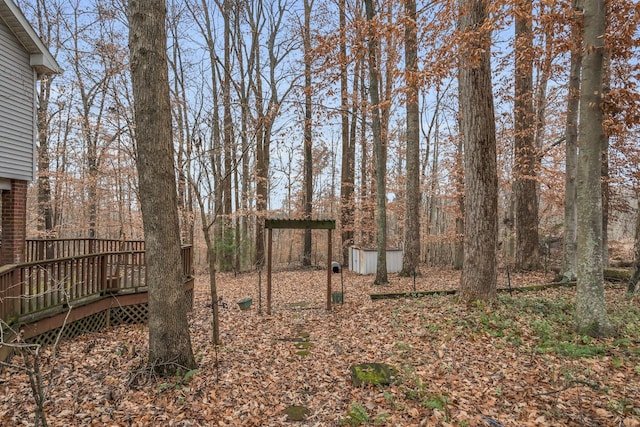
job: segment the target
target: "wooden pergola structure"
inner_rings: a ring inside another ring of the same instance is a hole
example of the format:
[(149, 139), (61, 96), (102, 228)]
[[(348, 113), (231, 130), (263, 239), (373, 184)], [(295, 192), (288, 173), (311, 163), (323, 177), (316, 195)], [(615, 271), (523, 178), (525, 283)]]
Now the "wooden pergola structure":
[(332, 231), (336, 226), (335, 220), (331, 219), (318, 220), (300, 219), (265, 219), (265, 227), (268, 231), (267, 268), (267, 314), (271, 315), (272, 279), (272, 229), (325, 229), (328, 233), (327, 256), (327, 272), (326, 309), (331, 311), (331, 283), (332, 271), (331, 267), (332, 259)]

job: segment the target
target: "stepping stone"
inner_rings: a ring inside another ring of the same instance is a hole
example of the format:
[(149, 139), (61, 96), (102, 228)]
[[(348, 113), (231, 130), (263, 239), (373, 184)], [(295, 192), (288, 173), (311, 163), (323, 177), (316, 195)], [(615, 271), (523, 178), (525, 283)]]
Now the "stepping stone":
[(364, 384), (370, 384), (386, 386), (394, 383), (397, 378), (397, 369), (390, 365), (382, 363), (366, 363), (362, 364), (351, 366), (351, 376), (354, 387), (360, 387)]

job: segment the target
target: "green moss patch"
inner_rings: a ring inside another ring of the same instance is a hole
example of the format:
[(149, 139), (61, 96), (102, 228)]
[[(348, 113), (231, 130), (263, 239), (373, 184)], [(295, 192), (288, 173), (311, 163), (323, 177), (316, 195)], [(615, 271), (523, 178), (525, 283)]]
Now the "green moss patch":
[(313, 343), (306, 341), (304, 342), (296, 342), (295, 347), (298, 349), (310, 349), (313, 345)]
[(390, 365), (381, 363), (363, 363), (365, 364), (353, 365), (351, 368), (351, 376), (354, 386), (359, 387), (364, 384), (385, 385), (389, 385), (395, 383), (397, 376), (397, 369)]
[(303, 406), (297, 406), (293, 405), (285, 409), (284, 412), (287, 416), (287, 421), (303, 421), (308, 414), (309, 413), (309, 409)]

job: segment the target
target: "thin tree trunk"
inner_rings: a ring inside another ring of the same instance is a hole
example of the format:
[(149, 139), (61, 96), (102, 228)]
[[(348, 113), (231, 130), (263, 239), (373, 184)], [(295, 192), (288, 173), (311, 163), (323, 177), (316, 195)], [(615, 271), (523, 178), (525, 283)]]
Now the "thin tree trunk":
[(250, 114), (249, 109), (249, 99), (246, 79), (248, 72), (245, 68), (245, 64), (244, 49), (246, 48), (241, 29), (241, 11), (236, 8), (234, 12), (234, 28), (236, 60), (239, 78), (237, 84), (237, 89), (238, 99), (240, 106), (240, 113), (241, 167), (240, 182), (239, 186), (240, 192), (240, 200), (239, 204), (242, 213), (239, 219), (240, 225), (240, 234), (237, 253), (239, 258), (237, 269), (242, 270), (245, 264), (250, 259), (251, 247), (249, 243), (249, 226), (248, 215), (250, 203), (250, 190), (249, 186), (250, 170), (249, 131)]
[[(609, 262), (608, 228), (610, 205), (610, 194), (609, 155), (609, 137), (606, 131), (601, 136), (601, 160), (602, 164), (601, 171), (602, 201), (602, 233), (603, 267), (609, 267)], [(610, 91), (610, 60), (609, 55), (605, 52), (603, 59), (603, 85), (602, 94), (605, 99)]]
[[(304, 31), (303, 35), (304, 61), (304, 85), (305, 89), (304, 128), (304, 175), (303, 179), (304, 183), (304, 219), (311, 219), (313, 204), (313, 168), (312, 145), (312, 106), (311, 47), (311, 40), (310, 19), (312, 4), (312, 0), (304, 0)], [(303, 262), (301, 263), (305, 266), (311, 266), (312, 236), (311, 229), (304, 229)], [(326, 260), (330, 263), (333, 260)]]
[[(341, 128), (342, 150), (341, 177), (341, 220), (342, 262), (344, 266), (348, 261), (349, 246), (353, 245), (354, 231), (354, 168), (355, 146), (355, 127), (356, 119), (355, 100), (352, 121), (352, 127), (354, 128), (353, 137), (350, 138), (348, 100), (348, 71), (346, 37), (346, 0), (339, 0), (340, 44), (340, 56), (339, 60), (341, 101)], [(359, 61), (356, 61), (354, 73), (354, 96), (357, 97), (357, 81)]]
[(360, 97), (362, 104), (360, 107), (361, 118), (360, 123), (360, 144), (361, 150), (360, 181), (360, 210), (361, 214), (360, 233), (360, 243), (363, 245), (371, 245), (373, 242), (373, 233), (372, 233), (374, 214), (370, 206), (371, 183), (372, 179), (370, 171), (370, 149), (367, 142), (367, 135), (368, 105), (365, 100), (367, 99), (367, 88), (365, 84), (366, 67), (363, 61), (361, 68), (359, 77), (361, 94)]
[(515, 134), (514, 149), (515, 153), (513, 193), (515, 202), (515, 221), (516, 243), (515, 266), (516, 270), (533, 270), (539, 268), (538, 241), (538, 208), (536, 174), (537, 152), (534, 139), (534, 129), (535, 118), (533, 107), (533, 36), (531, 27), (532, 15), (532, 0), (518, 0), (516, 6), (515, 85), (514, 114), (514, 128)]
[[(635, 293), (637, 289), (637, 285), (640, 278), (640, 202), (638, 205), (636, 212), (636, 221), (634, 245), (634, 256), (633, 273), (628, 283), (627, 294), (628, 298), (632, 297)], [(636, 193), (636, 200), (639, 200), (638, 193)]]
[(223, 204), (222, 209), (223, 214), (220, 222), (222, 239), (220, 243), (221, 247), (221, 257), (219, 260), (219, 268), (223, 271), (229, 271), (233, 269), (234, 263), (234, 230), (231, 217), (233, 212), (232, 203), (233, 196), (232, 189), (232, 158), (234, 149), (233, 144), (234, 139), (231, 106), (231, 42), (231, 0), (223, 0), (222, 8), (223, 10), (223, 24), (224, 30), (223, 40), (224, 46), (223, 61), (224, 69), (222, 85), (223, 111), (224, 164), (224, 173), (221, 174), (222, 182), (222, 199)]
[(177, 163), (178, 187), (178, 206), (181, 222), (181, 241), (185, 244), (192, 244), (194, 235), (193, 207), (191, 203), (191, 188), (187, 179), (188, 171), (191, 164), (191, 136), (188, 116), (184, 72), (180, 39), (178, 35), (178, 23), (176, 22), (168, 26), (172, 39), (172, 60), (170, 64), (174, 75), (173, 84), (173, 90), (176, 103), (174, 113), (177, 129), (176, 133), (179, 145)]
[(377, 229), (377, 259), (375, 284), (388, 284), (386, 258), (387, 227), (386, 208), (386, 147), (383, 140), (381, 119), (378, 81), (379, 81), (377, 50), (378, 46), (378, 38), (373, 23), (375, 13), (372, 0), (365, 0), (366, 15), (369, 26), (368, 50), (369, 72), (369, 92), (372, 109), (372, 129), (374, 144), (376, 183)]
[(576, 279), (577, 217), (577, 208), (576, 204), (577, 194), (576, 180), (577, 168), (578, 119), (580, 98), (580, 78), (582, 62), (582, 30), (581, 26), (582, 12), (578, 5), (579, 0), (574, 0), (574, 13), (571, 25), (571, 58), (568, 93), (566, 124), (566, 152), (565, 175), (564, 237), (563, 242), (563, 259), (561, 276), (564, 281), (572, 281)]
[(48, 238), (53, 229), (53, 214), (51, 206), (50, 164), (49, 145), (49, 129), (48, 116), (51, 80), (47, 79), (40, 82), (40, 89), (38, 93), (37, 126), (38, 124), (38, 173), (37, 177), (38, 189), (38, 201), (39, 213), (38, 230), (42, 232)]
[(455, 182), (457, 206), (458, 210), (456, 213), (455, 226), (454, 265), (454, 269), (459, 270), (463, 269), (464, 257), (464, 220), (465, 212), (464, 189), (464, 176), (463, 153), (463, 138), (458, 138), (456, 150), (455, 167)]
[(223, 37), (224, 47), (224, 71), (222, 83), (222, 103), (224, 110), (222, 119), (224, 136), (224, 171), (222, 179), (222, 220), (220, 221), (222, 225), (222, 258), (219, 263), (221, 271), (232, 271), (234, 264), (233, 259), (233, 255), (235, 251), (234, 244), (234, 230), (232, 218), (233, 210), (233, 192), (231, 181), (233, 178), (233, 155), (235, 148), (233, 143), (234, 139), (233, 122), (231, 115), (231, 21), (231, 12), (232, 4), (231, 0), (223, 0), (222, 5), (224, 33)]

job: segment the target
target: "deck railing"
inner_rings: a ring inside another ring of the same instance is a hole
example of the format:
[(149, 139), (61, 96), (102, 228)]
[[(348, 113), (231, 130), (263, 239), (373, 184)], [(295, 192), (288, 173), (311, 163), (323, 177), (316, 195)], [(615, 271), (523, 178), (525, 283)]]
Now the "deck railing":
[[(0, 267), (0, 318), (9, 323), (17, 321), (32, 321), (64, 310), (69, 306), (77, 305), (95, 300), (116, 293), (134, 293), (146, 290), (145, 250), (125, 250), (67, 256), (62, 258), (34, 261), (21, 264)], [(192, 275), (192, 246), (183, 246), (182, 251), (183, 272), (186, 280)], [(59, 241), (60, 252), (73, 251), (75, 247)], [(128, 249), (139, 247), (136, 241), (129, 246), (120, 246)], [(75, 242), (90, 239), (72, 239)]]
[(26, 262), (40, 261), (100, 253), (111, 252), (119, 252), (144, 251), (144, 240), (122, 240), (90, 238), (74, 238), (72, 239), (26, 239)]

